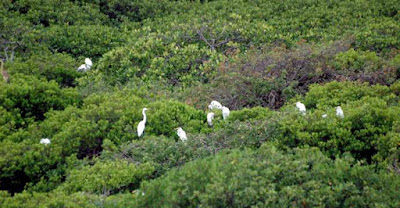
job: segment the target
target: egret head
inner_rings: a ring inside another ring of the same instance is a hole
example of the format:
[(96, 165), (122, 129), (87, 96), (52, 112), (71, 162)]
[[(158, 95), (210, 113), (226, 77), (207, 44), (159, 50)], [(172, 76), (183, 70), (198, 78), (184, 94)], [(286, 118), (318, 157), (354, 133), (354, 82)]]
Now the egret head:
[(147, 111), (148, 109), (147, 108), (143, 108), (143, 112)]

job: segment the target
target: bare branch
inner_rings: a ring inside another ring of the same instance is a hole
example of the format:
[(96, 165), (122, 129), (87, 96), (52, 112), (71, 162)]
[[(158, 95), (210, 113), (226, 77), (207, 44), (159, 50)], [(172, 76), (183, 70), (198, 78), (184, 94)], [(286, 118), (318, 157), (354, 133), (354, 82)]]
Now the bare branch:
[(197, 34), (198, 34), (200, 39), (204, 41), (211, 49), (211, 50), (215, 50), (214, 46), (211, 44), (209, 42), (204, 36), (202, 30), (196, 30)]

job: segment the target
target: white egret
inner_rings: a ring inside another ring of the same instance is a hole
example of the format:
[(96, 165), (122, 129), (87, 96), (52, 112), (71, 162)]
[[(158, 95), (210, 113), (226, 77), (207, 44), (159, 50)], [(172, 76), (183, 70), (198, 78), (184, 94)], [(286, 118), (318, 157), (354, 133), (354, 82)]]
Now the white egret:
[(89, 70), (91, 68), (93, 64), (90, 58), (85, 58), (85, 64), (88, 68)]
[(322, 117), (322, 118), (326, 118), (327, 116), (327, 114), (323, 114)]
[(182, 142), (186, 142), (188, 138), (187, 137), (186, 132), (180, 127), (178, 127), (177, 130), (177, 134), (180, 139)]
[(296, 102), (296, 106), (303, 115), (307, 114), (306, 113), (306, 108), (304, 104), (300, 102)]
[(216, 115), (212, 112), (209, 112), (207, 115), (207, 122), (210, 127), (213, 126), (212, 120), (214, 119), (214, 115)]
[(222, 109), (222, 104), (219, 102), (214, 100), (212, 101), (211, 102), (209, 106), (208, 106), (210, 110), (215, 109), (223, 110)]
[(51, 143), (50, 141), (51, 140), (47, 138), (43, 138), (40, 140), (40, 144), (44, 144), (47, 145)]
[(223, 106), (222, 109), (222, 113), (224, 121), (225, 120), (227, 119), (230, 113), (230, 111), (228, 107)]
[(342, 109), (339, 105), (337, 108), (336, 106), (336, 114), (338, 117), (343, 119), (344, 118), (344, 114)]
[(145, 111), (149, 110), (147, 108), (143, 108), (142, 112), (143, 116), (143, 120), (139, 122), (137, 129), (138, 137), (142, 137), (140, 136), (142, 135), (144, 131), (147, 118), (146, 115)]
[(77, 70), (79, 72), (83, 72), (81, 71), (85, 72), (87, 68), (85, 64), (81, 64), (83, 65), (79, 66)]
[(83, 64), (76, 70), (79, 72), (86, 72), (91, 68), (93, 64), (90, 58), (85, 58), (85, 64)]

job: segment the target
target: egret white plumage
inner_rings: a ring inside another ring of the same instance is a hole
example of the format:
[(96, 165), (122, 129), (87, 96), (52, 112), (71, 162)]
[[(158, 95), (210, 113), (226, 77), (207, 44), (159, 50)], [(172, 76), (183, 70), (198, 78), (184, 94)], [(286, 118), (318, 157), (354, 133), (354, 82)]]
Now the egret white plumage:
[(46, 138), (43, 138), (40, 140), (40, 144), (44, 144), (47, 145), (51, 143), (50, 139)]
[(146, 113), (144, 113), (148, 110), (147, 108), (143, 108), (142, 112), (143, 116), (143, 120), (139, 122), (137, 129), (138, 137), (142, 137), (140, 136), (142, 135), (144, 131), (147, 118)]
[(86, 58), (85, 60), (85, 64), (83, 64), (80, 66), (79, 67), (77, 70), (79, 72), (86, 72), (91, 68), (93, 64), (90, 58)]
[(180, 127), (178, 127), (177, 130), (177, 134), (180, 139), (182, 142), (186, 142), (188, 138), (187, 137), (186, 132)]
[(217, 109), (222, 110), (222, 106), (223, 107), (221, 103), (217, 101), (213, 100), (213, 102), (212, 100), (209, 106), (208, 106), (210, 110)]
[(336, 108), (336, 115), (340, 118), (344, 118), (344, 113), (341, 107), (339, 106), (337, 107)]
[(326, 118), (327, 116), (327, 114), (323, 114), (322, 117), (322, 118)]
[(306, 108), (304, 104), (300, 102), (296, 102), (296, 106), (300, 112), (304, 115), (306, 114)]
[(227, 119), (230, 113), (230, 111), (228, 107), (223, 106), (222, 109), (222, 113), (224, 121), (226, 119)]
[(90, 69), (91, 68), (93, 64), (90, 58), (85, 58), (85, 65)]
[(214, 119), (214, 115), (216, 115), (212, 112), (209, 112), (207, 115), (207, 122), (210, 127), (213, 126), (212, 120)]
[(82, 65), (78, 67), (77, 71), (79, 71), (77, 72), (86, 71), (87, 68), (85, 64), (82, 64)]

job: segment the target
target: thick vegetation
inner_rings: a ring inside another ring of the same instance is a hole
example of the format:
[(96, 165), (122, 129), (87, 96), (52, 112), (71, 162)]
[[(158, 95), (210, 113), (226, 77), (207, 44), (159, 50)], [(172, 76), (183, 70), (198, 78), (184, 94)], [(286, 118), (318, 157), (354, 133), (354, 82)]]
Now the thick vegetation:
[[(358, 1), (344, 0), (322, 1), (311, 0), (201, 1), (140, 0), (85, 1), (18, 0), (0, 2), (0, 58), (4, 62), (1, 73), (9, 79), (0, 81), (0, 207), (400, 207), (400, 71), (400, 4), (395, 0)], [(206, 109), (211, 100), (218, 100), (232, 111), (225, 120), (220, 109)], [(136, 131), (144, 108), (148, 109), (144, 134), (139, 137)], [(84, 62), (89, 57), (94, 63), (87, 72), (76, 71)], [(175, 131), (178, 126), (186, 130), (188, 141), (182, 142)], [(304, 103), (307, 109), (304, 115), (295, 107), (297, 101)], [(212, 127), (206, 122), (209, 111), (215, 113)], [(343, 108), (344, 118), (336, 115), (336, 106)], [(43, 138), (48, 138), (51, 144), (42, 144)]]

